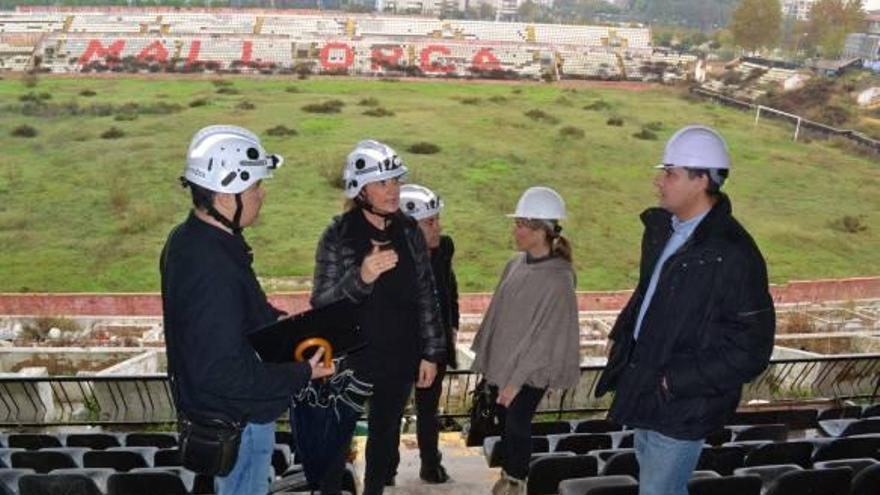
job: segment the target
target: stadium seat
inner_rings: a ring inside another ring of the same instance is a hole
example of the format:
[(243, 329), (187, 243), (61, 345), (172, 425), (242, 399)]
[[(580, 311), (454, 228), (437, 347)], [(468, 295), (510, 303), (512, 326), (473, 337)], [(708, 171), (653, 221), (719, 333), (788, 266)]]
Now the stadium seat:
[(133, 469), (149, 467), (151, 465), (142, 453), (126, 450), (99, 450), (86, 452), (83, 458), (83, 467), (92, 468), (109, 468), (119, 472), (127, 472)]
[(165, 466), (167, 467), (141, 468), (134, 469), (129, 473), (134, 474), (167, 473), (172, 474), (181, 480), (188, 493), (192, 493), (196, 483), (196, 479), (199, 475), (185, 468), (181, 467)]
[(787, 440), (789, 429), (787, 424), (768, 424), (766, 425), (736, 426), (730, 427), (733, 435), (732, 441), (737, 442), (763, 440), (777, 442), (784, 442)]
[(155, 433), (130, 433), (125, 436), (125, 446), (132, 447), (154, 447), (162, 449), (167, 448), (178, 447), (177, 435), (172, 433)]
[(771, 482), (764, 495), (801, 495), (805, 494), (816, 495), (848, 495), (852, 476), (852, 469), (844, 467), (831, 469), (817, 470), (806, 470), (794, 471), (783, 474)]
[(794, 471), (801, 471), (804, 469), (795, 464), (784, 464), (782, 465), (774, 465), (747, 467), (735, 469), (733, 474), (736, 476), (755, 476), (760, 477), (765, 488), (772, 482), (784, 474)]
[(290, 431), (284, 431), (276, 430), (275, 435), (275, 444), (282, 444), (287, 445), (293, 447), (293, 433)]
[(715, 471), (707, 470), (694, 470), (691, 475), (691, 480), (697, 479), (710, 478), (719, 478), (722, 476)]
[[(483, 452), (489, 467), (497, 467), (501, 465), (503, 461), (503, 451), (500, 437), (487, 437), (484, 441), (483, 448)], [(540, 436), (532, 436), (532, 453), (538, 453), (549, 452), (549, 438)]]
[(732, 434), (731, 429), (723, 428), (711, 434), (705, 439), (705, 443), (714, 446), (720, 446), (731, 441), (732, 439)]
[(639, 478), (639, 466), (635, 452), (623, 452), (612, 456), (606, 461), (601, 470), (601, 476), (627, 475), (637, 479)]
[(550, 456), (537, 459), (531, 462), (527, 479), (527, 494), (532, 495), (551, 495), (557, 493), (559, 484), (562, 480), (594, 476), (598, 473), (596, 457), (584, 455), (574, 456)]
[(112, 447), (117, 447), (121, 446), (119, 439), (116, 435), (105, 433), (81, 433), (77, 434), (70, 434), (66, 435), (64, 444), (68, 447), (86, 447), (95, 450), (103, 450)]
[(107, 468), (68, 468), (55, 470), (49, 473), (50, 475), (61, 474), (74, 474), (87, 476), (92, 479), (101, 491), (102, 493), (106, 493), (107, 489), (107, 481), (112, 474), (114, 474), (114, 470)]
[(179, 449), (175, 448), (169, 449), (161, 449), (156, 451), (154, 455), (153, 466), (157, 467), (168, 466), (181, 466), (182, 462), (180, 455)]
[(531, 424), (531, 432), (533, 436), (542, 436), (571, 433), (572, 428), (570, 423), (566, 421), (552, 421), (548, 422), (535, 422)]
[[(875, 465), (880, 464), (877, 460), (869, 458), (856, 458), (852, 459), (845, 459), (829, 461), (825, 461), (814, 463), (813, 468), (816, 469), (829, 469), (841, 467), (848, 467), (853, 470), (853, 475), (855, 476), (864, 469)], [(880, 489), (880, 485), (878, 485), (878, 489)]]
[(839, 438), (818, 446), (813, 455), (813, 462), (817, 462), (831, 460), (868, 457), (880, 460), (880, 437), (847, 437), (843, 438)]
[(760, 477), (756, 476), (727, 476), (729, 477), (703, 478), (691, 479), (688, 484), (688, 489), (689, 495), (761, 495), (762, 481)]
[(46, 474), (55, 469), (73, 468), (80, 467), (68, 453), (62, 452), (30, 451), (23, 451), (21, 452), (15, 452), (11, 455), (12, 465), (13, 468), (28, 468), (32, 469), (38, 474)]
[(812, 443), (804, 441), (792, 441), (794, 442), (776, 443), (771, 443), (765, 444), (750, 452), (745, 456), (744, 466), (748, 467), (766, 465), (795, 464), (805, 469), (812, 467), (812, 454), (815, 446)]
[(827, 420), (819, 422), (819, 427), (823, 434), (830, 437), (845, 437), (859, 435), (880, 433), (880, 418), (871, 418), (869, 419), (847, 419)]
[(615, 431), (623, 431), (623, 426), (606, 419), (589, 419), (580, 421), (575, 425), (574, 432), (577, 433), (607, 433)]
[(560, 436), (555, 444), (554, 452), (568, 451), (577, 454), (586, 454), (593, 450), (612, 449), (612, 439), (610, 435), (606, 434), (578, 434), (577, 433)]
[(823, 410), (818, 413), (817, 417), (817, 421), (821, 421), (834, 419), (859, 418), (863, 412), (860, 406), (844, 406), (842, 407), (836, 407)]
[(18, 481), (22, 476), (35, 473), (34, 469), (24, 468), (19, 469), (11, 468), (2, 468), (0, 471), (0, 494), (4, 495), (7, 493), (15, 495), (18, 491)]
[(12, 453), (25, 451), (25, 449), (17, 448), (4, 448), (0, 450), (0, 464), (6, 467), (11, 467), (12, 465), (11, 457)]
[(271, 460), (271, 462), (276, 476), (280, 476), (285, 473), (292, 463), (291, 451), (289, 445), (285, 444), (275, 444)]
[(732, 474), (735, 469), (743, 466), (744, 459), (747, 449), (741, 446), (723, 446), (721, 447), (707, 447), (702, 450), (697, 466), (696, 470), (710, 470), (715, 471), (723, 476), (728, 476)]
[(880, 417), (880, 403), (874, 404), (866, 407), (862, 412), (861, 417), (864, 418)]
[(21, 448), (29, 450), (38, 450), (43, 448), (60, 447), (64, 447), (59, 438), (53, 435), (43, 434), (30, 434), (18, 433), (8, 435), (7, 440), (8, 448)]
[(188, 495), (188, 491), (182, 480), (177, 476), (169, 472), (152, 472), (138, 473), (116, 473), (108, 478), (108, 495), (154, 495), (158, 494), (169, 495)]
[(880, 484), (880, 465), (875, 465), (862, 469), (861, 471), (854, 475), (851, 486), (851, 495), (877, 495)]
[(564, 480), (559, 485), (559, 495), (638, 495), (638, 484), (635, 478), (623, 475), (621, 476), (605, 476)]
[[(606, 434), (611, 436), (611, 448), (618, 449), (631, 449), (634, 445), (635, 434), (631, 431), (611, 431)], [(601, 433), (594, 433), (594, 435), (601, 435)]]
[(621, 453), (633, 453), (636, 451), (632, 448), (623, 448), (621, 449), (604, 449), (591, 451), (589, 454), (595, 456), (602, 463), (606, 462), (609, 459), (615, 455)]
[(19, 480), (19, 495), (103, 495), (103, 493), (95, 481), (90, 477), (84, 474), (56, 474), (30, 474), (22, 476)]

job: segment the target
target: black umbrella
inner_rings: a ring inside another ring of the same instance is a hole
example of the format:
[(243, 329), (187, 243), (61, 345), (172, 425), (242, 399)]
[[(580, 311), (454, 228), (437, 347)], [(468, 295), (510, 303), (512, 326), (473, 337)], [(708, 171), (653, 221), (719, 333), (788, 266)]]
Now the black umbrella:
[(366, 383), (356, 378), (352, 370), (349, 369), (338, 373), (326, 380), (315, 380), (293, 397), (290, 410), (290, 421), (294, 436), (294, 447), (297, 457), (302, 463), (306, 478), (311, 486), (316, 488), (324, 476), (328, 467), (340, 453), (342, 448), (350, 442), (358, 419), (364, 411), (364, 403), (372, 394), (372, 384)]

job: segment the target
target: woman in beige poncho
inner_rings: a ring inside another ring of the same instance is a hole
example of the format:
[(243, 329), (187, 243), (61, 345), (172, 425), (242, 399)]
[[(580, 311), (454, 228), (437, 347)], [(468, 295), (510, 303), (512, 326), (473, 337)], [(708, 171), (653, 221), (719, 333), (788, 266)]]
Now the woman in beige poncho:
[(574, 273), (569, 242), (562, 235), (558, 221), (565, 217), (565, 202), (554, 190), (544, 187), (534, 187), (527, 190), (520, 199), (515, 213), (509, 216), (515, 219), (513, 234), (519, 252), (506, 266), (472, 347), (476, 355), (472, 370), (483, 375), (493, 392), (498, 392), (498, 412), (504, 426), (502, 434), (503, 461), (501, 477), (493, 488), (493, 495), (525, 494), (525, 483), (531, 451), (531, 420), (547, 388), (563, 389), (575, 386), (579, 377), (579, 329)]

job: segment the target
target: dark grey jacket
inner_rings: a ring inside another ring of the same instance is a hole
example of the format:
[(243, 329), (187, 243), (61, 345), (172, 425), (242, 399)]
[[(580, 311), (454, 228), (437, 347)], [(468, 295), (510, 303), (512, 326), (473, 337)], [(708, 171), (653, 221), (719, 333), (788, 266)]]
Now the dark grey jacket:
[[(351, 234), (352, 215), (362, 215), (362, 210), (356, 208), (335, 218), (323, 234), (316, 251), (316, 262), (311, 299), (312, 308), (322, 307), (347, 298), (356, 304), (362, 302), (371, 294), (373, 286), (364, 282), (360, 276), (360, 263), (365, 254), (356, 250)], [(417, 222), (402, 214), (398, 214), (393, 221), (402, 223), (407, 243), (415, 265), (417, 278), (421, 349), (422, 358), (435, 363), (444, 360), (446, 353), (446, 342), (441, 322), (437, 295), (427, 246)]]

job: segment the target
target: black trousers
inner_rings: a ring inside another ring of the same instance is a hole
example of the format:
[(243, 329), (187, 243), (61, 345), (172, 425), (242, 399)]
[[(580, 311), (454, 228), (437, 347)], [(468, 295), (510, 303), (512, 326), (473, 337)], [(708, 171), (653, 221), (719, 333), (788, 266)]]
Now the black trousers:
[[(394, 476), (399, 460), (400, 424), (404, 409), (412, 391), (413, 385), (412, 377), (408, 380), (396, 377), (374, 377), (373, 382), (373, 395), (368, 402), (368, 433), (365, 456), (366, 463), (363, 495), (377, 495), (382, 493), (386, 480)], [(345, 467), (345, 459), (348, 449), (347, 444), (336, 460), (329, 468), (321, 487), (322, 494), (335, 494), (341, 492), (341, 480)]]
[(508, 475), (523, 481), (527, 476), (532, 451), (531, 434), (531, 423), (537, 408), (546, 390), (523, 385), (508, 408), (498, 405), (497, 411), (502, 428), (503, 469)]
[(438, 364), (436, 378), (430, 387), (425, 389), (416, 388), (415, 395), (415, 402), (417, 414), (416, 430), (421, 462), (422, 466), (429, 468), (437, 467), (440, 463), (441, 457), (438, 446), (440, 425), (437, 415), (440, 398), (442, 391), (446, 368), (445, 364)]

